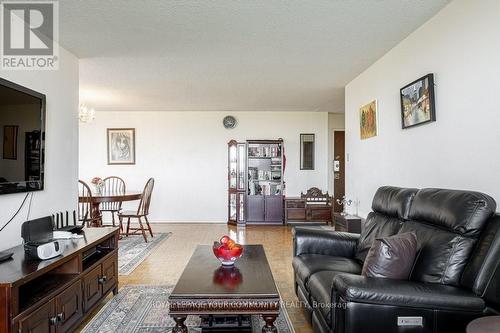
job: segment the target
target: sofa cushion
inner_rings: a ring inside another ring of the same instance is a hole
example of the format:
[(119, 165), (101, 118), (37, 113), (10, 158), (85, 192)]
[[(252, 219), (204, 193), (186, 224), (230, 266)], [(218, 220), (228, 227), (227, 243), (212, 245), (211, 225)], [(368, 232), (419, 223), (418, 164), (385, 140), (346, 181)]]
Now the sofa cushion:
[(372, 201), (372, 210), (386, 216), (396, 217), (402, 219), (406, 219), (413, 199), (418, 190), (411, 188), (402, 188), (390, 186), (383, 186), (378, 189)]
[(469, 238), (428, 225), (411, 221), (407, 221), (401, 228), (400, 232), (416, 232), (419, 251), (412, 273), (411, 279), (417, 281), (433, 283), (446, 284), (460, 286), (460, 278), (477, 240)]
[(379, 213), (371, 212), (367, 217), (364, 223), (363, 229), (357, 244), (355, 256), (356, 259), (362, 262), (364, 261), (368, 252), (376, 238), (392, 236), (400, 230), (402, 223), (400, 219), (393, 217), (388, 217)]
[(346, 301), (407, 307), (437, 309), (451, 311), (462, 311), (481, 312), (485, 309), (485, 305), (484, 301), (469, 290), (445, 285), (409, 281), (399, 280), (394, 280), (388, 281), (384, 279), (368, 278), (360, 275), (344, 274), (337, 274), (333, 279), (333, 286), (336, 300), (339, 297)]
[(332, 308), (334, 305), (332, 299), (332, 293), (333, 279), (336, 275), (345, 273), (334, 271), (322, 271), (313, 274), (310, 278), (308, 284), (310, 289), (310, 293), (312, 300), (312, 307), (319, 310), (328, 324), (331, 325), (331, 318)]
[(488, 224), (477, 244), (469, 262), (463, 273), (461, 280), (461, 285), (472, 289), (475, 294), (483, 298), (488, 302), (500, 306), (500, 293), (497, 291), (500, 290), (500, 279), (495, 279), (495, 275), (500, 275), (500, 265), (499, 261), (500, 255), (500, 213), (489, 219)]
[(367, 277), (382, 278), (399, 279), (408, 280), (412, 271), (413, 265), (417, 252), (417, 239), (415, 233), (410, 232), (406, 233), (400, 233), (389, 237), (377, 238), (370, 249), (363, 266), (362, 275)]
[(301, 280), (304, 286), (309, 290), (308, 282), (311, 275), (317, 272), (326, 270), (344, 272), (349, 273), (360, 274), (362, 267), (360, 263), (353, 259), (339, 257), (335, 257), (323, 255), (305, 254), (294, 257), (292, 263), (297, 278)]
[(428, 188), (419, 190), (415, 196), (409, 212), (409, 219), (433, 225), (459, 234), (466, 237), (478, 237), (486, 224), (488, 219), (495, 213), (496, 205), (494, 199), (487, 195), (480, 192)]

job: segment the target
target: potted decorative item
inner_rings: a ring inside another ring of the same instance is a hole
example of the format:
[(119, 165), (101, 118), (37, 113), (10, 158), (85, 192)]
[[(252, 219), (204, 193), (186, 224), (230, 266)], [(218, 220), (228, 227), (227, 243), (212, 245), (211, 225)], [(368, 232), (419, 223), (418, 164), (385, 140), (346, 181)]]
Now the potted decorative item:
[(99, 177), (94, 177), (91, 181), (91, 182), (95, 187), (97, 195), (98, 194), (102, 194), (102, 191), (104, 187), (104, 181)]
[(213, 249), (214, 255), (221, 261), (222, 265), (227, 266), (232, 266), (238, 258), (240, 258), (243, 252), (243, 247), (239, 244), (226, 235), (218, 241), (214, 242)]

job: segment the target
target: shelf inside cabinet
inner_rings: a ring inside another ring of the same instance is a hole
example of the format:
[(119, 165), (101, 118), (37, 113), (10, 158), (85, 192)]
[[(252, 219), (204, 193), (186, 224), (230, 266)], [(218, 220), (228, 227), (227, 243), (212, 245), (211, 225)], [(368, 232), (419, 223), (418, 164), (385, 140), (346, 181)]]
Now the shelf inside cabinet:
[(46, 297), (47, 294), (54, 292), (62, 288), (78, 276), (78, 274), (46, 274), (23, 285), (19, 289), (19, 312), (22, 312)]
[(114, 250), (111, 248), (106, 248), (98, 246), (96, 247), (91, 249), (85, 252), (84, 251), (82, 263), (83, 269), (84, 271), (89, 268), (103, 258), (108, 254)]

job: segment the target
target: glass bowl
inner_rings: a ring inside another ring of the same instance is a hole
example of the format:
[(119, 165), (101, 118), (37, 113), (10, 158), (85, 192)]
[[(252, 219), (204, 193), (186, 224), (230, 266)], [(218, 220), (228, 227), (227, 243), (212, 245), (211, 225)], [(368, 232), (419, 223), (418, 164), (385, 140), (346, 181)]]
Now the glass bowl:
[(213, 252), (216, 257), (221, 261), (222, 265), (227, 266), (232, 266), (241, 256), (243, 252), (243, 247), (240, 246), (230, 249), (224, 246), (217, 246), (215, 243), (213, 247)]

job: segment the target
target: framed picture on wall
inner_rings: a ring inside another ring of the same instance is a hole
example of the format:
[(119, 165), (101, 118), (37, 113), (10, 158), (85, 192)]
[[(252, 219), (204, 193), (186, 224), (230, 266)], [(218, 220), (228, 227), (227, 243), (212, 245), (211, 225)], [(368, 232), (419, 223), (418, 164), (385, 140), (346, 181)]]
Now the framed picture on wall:
[(362, 140), (369, 138), (374, 137), (378, 135), (378, 119), (377, 100), (374, 100), (367, 104), (363, 105), (360, 109), (360, 136)]
[(135, 128), (107, 128), (107, 149), (108, 165), (118, 165), (135, 164)]
[(17, 142), (18, 130), (18, 126), (14, 126), (7, 125), (9, 126), (4, 126), (3, 141), (3, 159), (17, 160)]
[(436, 120), (435, 109), (434, 80), (433, 74), (431, 73), (420, 78), (407, 85), (400, 90), (401, 107), (402, 127), (404, 129), (435, 121)]

